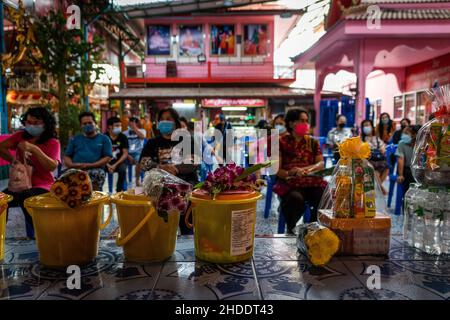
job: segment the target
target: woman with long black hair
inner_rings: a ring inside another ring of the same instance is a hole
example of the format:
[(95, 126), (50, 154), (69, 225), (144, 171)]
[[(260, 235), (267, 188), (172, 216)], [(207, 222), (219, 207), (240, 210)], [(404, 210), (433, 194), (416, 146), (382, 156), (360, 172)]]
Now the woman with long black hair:
[(380, 119), (378, 125), (376, 129), (376, 134), (385, 144), (389, 144), (395, 132), (395, 126), (388, 113), (383, 113), (380, 115)]
[[(24, 200), (30, 197), (49, 192), (50, 188), (54, 181), (53, 171), (56, 170), (60, 162), (60, 144), (57, 139), (56, 128), (56, 122), (53, 114), (43, 107), (29, 108), (26, 113), (21, 116), (21, 121), (25, 130), (19, 130), (10, 137), (0, 143), (0, 157), (13, 164), (17, 162), (25, 163), (32, 167), (31, 184), (31, 189), (13, 192), (7, 188), (4, 192), (13, 196), (13, 200), (10, 206), (20, 206), (25, 216), (27, 236), (34, 239), (34, 231), (31, 217), (24, 207)], [(15, 158), (10, 152), (11, 149), (16, 151)]]

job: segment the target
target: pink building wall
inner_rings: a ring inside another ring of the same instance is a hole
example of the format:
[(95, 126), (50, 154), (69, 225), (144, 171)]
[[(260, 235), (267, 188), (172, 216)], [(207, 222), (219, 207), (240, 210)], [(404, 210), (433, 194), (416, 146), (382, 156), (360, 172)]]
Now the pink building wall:
[(402, 94), (402, 92), (397, 82), (395, 75), (391, 73), (385, 74), (383, 71), (377, 70), (369, 74), (367, 78), (366, 87), (366, 96), (371, 103), (375, 103), (376, 100), (381, 99), (381, 112), (388, 112), (393, 118), (394, 112), (394, 96)]
[[(247, 17), (238, 16), (209, 16), (205, 17), (172, 17), (145, 20), (146, 25), (170, 24), (172, 37), (179, 34), (178, 25), (202, 25), (204, 37), (204, 53), (206, 57), (206, 63), (198, 63), (196, 57), (182, 57), (178, 56), (178, 43), (171, 45), (171, 56), (145, 56), (145, 62), (147, 64), (146, 77), (151, 78), (166, 78), (166, 61), (177, 61), (177, 76), (181, 78), (204, 78), (208, 76), (208, 62), (211, 62), (211, 68), (210, 73), (211, 77), (232, 78), (273, 78), (274, 72), (274, 16), (268, 16)], [(235, 26), (235, 36), (243, 36), (242, 37), (242, 43), (238, 44), (235, 37), (235, 55), (229, 56), (217, 56), (211, 55), (211, 44), (210, 29), (211, 25), (223, 25), (226, 24), (231, 24)], [(244, 39), (244, 24), (266, 24), (268, 33), (267, 55), (250, 56), (244, 55), (243, 45)], [(246, 23), (241, 23), (244, 19)]]

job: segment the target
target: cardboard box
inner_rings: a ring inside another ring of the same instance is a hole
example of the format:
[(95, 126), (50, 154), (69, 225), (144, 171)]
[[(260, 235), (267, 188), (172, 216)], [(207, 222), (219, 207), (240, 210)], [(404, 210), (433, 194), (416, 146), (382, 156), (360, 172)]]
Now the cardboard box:
[(345, 255), (388, 255), (390, 246), (390, 238), (391, 218), (378, 212), (374, 218), (334, 218), (332, 214), (332, 210), (319, 210), (319, 221), (325, 226), (331, 229), (338, 236), (341, 241), (341, 247), (338, 254)]

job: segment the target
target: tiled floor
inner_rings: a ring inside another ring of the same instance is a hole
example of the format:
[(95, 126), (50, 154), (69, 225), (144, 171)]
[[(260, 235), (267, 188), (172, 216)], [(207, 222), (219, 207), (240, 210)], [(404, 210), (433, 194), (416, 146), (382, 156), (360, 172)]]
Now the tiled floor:
[[(81, 289), (68, 290), (67, 285), (67, 275), (65, 270), (56, 270), (43, 267), (39, 264), (39, 255), (34, 241), (20, 240), (16, 237), (24, 236), (23, 216), (20, 209), (14, 208), (9, 211), (5, 259), (0, 265), (0, 299), (202, 299), (241, 299), (245, 300), (302, 299), (344, 299), (348, 300), (371, 299), (395, 300), (400, 299), (450, 299), (450, 256), (432, 256), (405, 245), (401, 239), (401, 217), (393, 217), (392, 238), (389, 256), (337, 256), (324, 268), (313, 267), (297, 250), (295, 238), (276, 235), (278, 216), (278, 200), (274, 197), (269, 219), (263, 218), (264, 198), (258, 202), (255, 246), (253, 258), (243, 263), (222, 265), (198, 261), (195, 257), (193, 238), (189, 236), (179, 237), (175, 253), (164, 263), (142, 265), (124, 261), (121, 247), (117, 247), (111, 235), (118, 225), (115, 214), (110, 224), (103, 232), (96, 262), (82, 268)], [(369, 266), (380, 270), (381, 289), (370, 289), (371, 278), (367, 271)]]
[[(393, 236), (389, 257), (369, 256), (349, 257), (337, 256), (324, 268), (314, 267), (301, 255), (297, 253), (295, 238), (282, 236), (260, 237), (255, 238), (255, 247), (253, 259), (237, 264), (214, 264), (196, 260), (192, 236), (183, 236), (178, 239), (176, 251), (170, 259), (164, 263), (144, 264), (127, 263), (123, 260), (122, 249), (117, 247), (113, 240), (101, 240), (99, 254), (95, 262), (82, 268), (81, 290), (67, 288), (67, 275), (64, 270), (56, 270), (43, 267), (38, 262), (39, 257), (34, 241), (7, 239), (5, 261), (0, 266), (0, 299), (193, 299), (221, 299), (266, 300), (281, 299), (331, 299), (335, 300), (384, 299), (388, 300), (407, 299), (450, 299), (450, 256), (434, 257), (418, 251), (405, 245), (399, 237)], [(381, 289), (370, 289), (370, 275), (365, 273), (369, 266), (378, 267), (381, 273)]]

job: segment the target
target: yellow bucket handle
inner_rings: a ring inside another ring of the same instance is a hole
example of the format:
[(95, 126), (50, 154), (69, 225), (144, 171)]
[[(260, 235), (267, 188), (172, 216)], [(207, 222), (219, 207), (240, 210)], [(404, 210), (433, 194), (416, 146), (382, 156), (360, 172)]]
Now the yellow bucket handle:
[(119, 246), (123, 246), (137, 234), (141, 229), (148, 221), (156, 211), (153, 206), (150, 206), (150, 208), (146, 215), (139, 223), (127, 236), (123, 237), (121, 235), (121, 230), (119, 233), (116, 239), (116, 244)]
[(100, 205), (99, 206), (99, 214), (100, 226), (100, 230), (102, 230), (109, 224), (112, 217), (112, 206), (111, 202), (108, 202), (109, 209), (109, 213), (107, 218), (105, 222), (103, 223), (101, 223), (102, 212), (102, 208), (104, 208), (104, 204)]
[(193, 204), (191, 203), (187, 210), (185, 214), (185, 222), (186, 226), (190, 229), (193, 229), (193, 223), (192, 225), (189, 221), (189, 216), (191, 215), (192, 211)]

